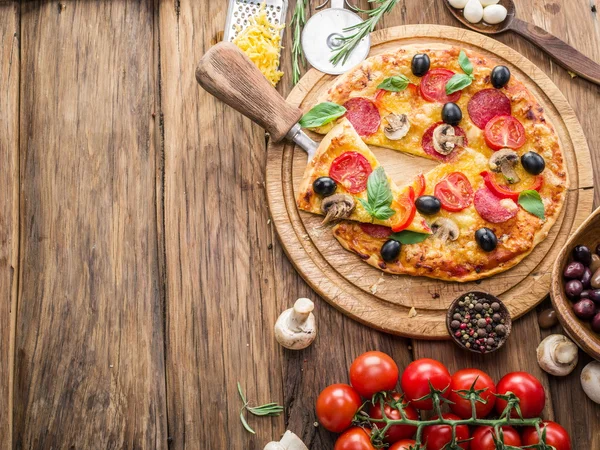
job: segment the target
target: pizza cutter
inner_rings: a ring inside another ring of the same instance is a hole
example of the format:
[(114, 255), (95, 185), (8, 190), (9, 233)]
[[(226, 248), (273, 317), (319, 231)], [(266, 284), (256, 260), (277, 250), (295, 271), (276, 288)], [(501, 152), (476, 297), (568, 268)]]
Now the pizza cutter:
[(199, 84), (207, 91), (256, 123), (266, 130), (274, 142), (278, 142), (284, 139), (288, 139), (296, 144), (306, 152), (310, 161), (316, 152), (318, 144), (305, 134), (298, 123), (303, 114), (300, 109), (288, 103), (276, 90), (252, 62), (235, 44), (228, 42), (220, 42), (207, 51), (199, 63), (196, 70), (196, 78)]

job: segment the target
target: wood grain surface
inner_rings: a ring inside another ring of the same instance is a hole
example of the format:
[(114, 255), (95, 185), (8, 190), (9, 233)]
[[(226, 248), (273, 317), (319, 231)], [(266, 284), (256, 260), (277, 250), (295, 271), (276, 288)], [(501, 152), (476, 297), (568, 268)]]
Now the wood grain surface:
[[(588, 400), (578, 386), (579, 371), (590, 359), (582, 354), (577, 371), (563, 380), (543, 375), (535, 362), (535, 348), (543, 335), (532, 312), (515, 322), (509, 344), (491, 358), (471, 356), (447, 343), (413, 341), (377, 332), (350, 319), (319, 299), (292, 267), (276, 237), (265, 202), (266, 139), (263, 130), (205, 93), (194, 80), (194, 68), (205, 51), (222, 37), (227, 1), (113, 0), (109, 2), (54, 1), (0, 2), (0, 200), (2, 206), (0, 236), (0, 405), (0, 427), (0, 449), (259, 449), (289, 428), (299, 434), (312, 450), (330, 450), (336, 437), (315, 425), (314, 403), (320, 389), (334, 381), (347, 382), (347, 365), (364, 350), (377, 349), (390, 353), (402, 368), (415, 357), (435, 357), (454, 369), (472, 364), (490, 372), (497, 379), (509, 370), (531, 370), (549, 389), (545, 416), (559, 421), (571, 432), (574, 449), (600, 449), (600, 407)], [(600, 61), (600, 23), (588, 0), (519, 0), (518, 16), (557, 35), (596, 61)], [(595, 174), (600, 176), (600, 135), (596, 132), (600, 87), (570, 76), (535, 47), (514, 34), (500, 35), (499, 40), (520, 52), (542, 69), (558, 86), (576, 112), (588, 140)], [(315, 299), (319, 332), (316, 342), (303, 352), (284, 351), (275, 343), (271, 329), (278, 314), (301, 295)], [(457, 24), (439, 0), (402, 0), (377, 28), (414, 23)], [(239, 379), (251, 403), (278, 401), (286, 406), (284, 415), (274, 419), (248, 418), (257, 435), (247, 433), (238, 421), (241, 403), (234, 385)], [(286, 75), (277, 88), (284, 96), (290, 92), (291, 62), (286, 50), (281, 61)], [(286, 30), (284, 46), (291, 49), (291, 34)], [(359, 0), (359, 7), (369, 8), (367, 0)], [(287, 21), (296, 3), (291, 0)]]
[[(562, 246), (592, 210), (593, 181), (589, 151), (585, 137), (573, 111), (555, 85), (533, 64), (511, 49), (486, 36), (457, 28), (434, 25), (412, 25), (403, 27), (390, 27), (372, 34), (370, 56), (395, 51), (400, 47), (459, 46), (474, 51), (509, 67), (511, 71), (536, 97), (556, 131), (561, 145), (569, 180), (569, 188), (564, 208), (545, 240), (514, 268), (488, 278), (470, 283), (451, 283), (422, 277), (390, 276), (364, 263), (337, 243), (329, 227), (322, 226), (322, 217), (299, 211), (296, 204), (297, 193), (306, 167), (306, 154), (291, 143), (269, 143), (268, 150), (266, 187), (271, 214), (284, 249), (300, 274), (320, 296), (348, 315), (377, 329), (413, 338), (448, 339), (445, 320), (447, 308), (454, 299), (468, 291), (483, 290), (502, 298), (514, 320), (534, 308), (549, 291), (553, 264)], [(429, 170), (436, 163), (391, 150), (371, 148), (391, 178), (401, 185), (418, 173)], [(328, 92), (336, 78), (311, 69), (287, 97), (288, 102), (307, 112)], [(410, 308), (416, 308), (417, 316), (409, 317)], [(313, 135), (318, 141), (322, 136)]]

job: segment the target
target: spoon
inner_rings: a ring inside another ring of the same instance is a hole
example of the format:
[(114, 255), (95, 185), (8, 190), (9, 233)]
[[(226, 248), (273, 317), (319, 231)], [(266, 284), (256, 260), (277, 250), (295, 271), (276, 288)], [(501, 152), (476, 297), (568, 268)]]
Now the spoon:
[(512, 30), (539, 47), (547, 53), (566, 69), (596, 84), (600, 84), (600, 65), (589, 58), (568, 44), (537, 26), (516, 18), (516, 8), (514, 0), (502, 0), (498, 3), (502, 5), (508, 10), (507, 18), (499, 24), (492, 25), (481, 22), (476, 24), (468, 22), (464, 17), (462, 10), (456, 9), (451, 6), (448, 0), (443, 0), (446, 6), (454, 17), (466, 26), (471, 29), (484, 34), (493, 35)]

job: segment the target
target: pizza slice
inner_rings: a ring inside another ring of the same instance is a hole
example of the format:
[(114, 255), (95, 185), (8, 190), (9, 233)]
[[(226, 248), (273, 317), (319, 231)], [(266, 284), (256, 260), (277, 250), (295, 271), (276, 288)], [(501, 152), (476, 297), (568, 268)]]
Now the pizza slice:
[(423, 178), (419, 178), (403, 188), (399, 188), (387, 175), (376, 159), (374, 155), (362, 140), (348, 120), (344, 119), (325, 136), (312, 160), (308, 162), (297, 196), (297, 204), (300, 209), (313, 213), (325, 215), (324, 222), (346, 219), (385, 226), (394, 231), (408, 230), (427, 234), (431, 232), (424, 219), (416, 210), (414, 202), (424, 189)]

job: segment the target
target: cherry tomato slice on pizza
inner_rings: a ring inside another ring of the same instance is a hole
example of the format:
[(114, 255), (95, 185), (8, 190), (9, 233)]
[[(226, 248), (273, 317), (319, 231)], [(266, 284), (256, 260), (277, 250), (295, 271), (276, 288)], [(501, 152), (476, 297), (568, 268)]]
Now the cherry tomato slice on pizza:
[(458, 91), (450, 95), (446, 95), (446, 84), (455, 74), (455, 73), (447, 69), (440, 68), (431, 70), (423, 77), (420, 86), (420, 93), (424, 99), (430, 102), (441, 102), (439, 103), (456, 102), (461, 98), (462, 91)]
[(522, 124), (517, 119), (512, 116), (504, 115), (506, 116), (498, 116), (490, 120), (485, 127), (484, 135), (486, 143), (492, 150), (499, 150), (505, 148), (518, 149), (524, 145), (526, 140), (525, 130)]
[(345, 152), (336, 158), (332, 163), (329, 172), (329, 176), (344, 187), (349, 193), (356, 194), (362, 192), (366, 189), (369, 176), (373, 170), (369, 162), (364, 156), (357, 152)]
[(392, 227), (392, 232), (398, 232), (407, 228), (412, 222), (416, 214), (415, 197), (415, 192), (412, 186), (410, 186), (407, 191), (392, 202), (392, 207), (400, 218), (398, 223), (394, 224)]
[(472, 186), (464, 174), (457, 172), (453, 172), (441, 180), (435, 187), (434, 191), (435, 195), (441, 202), (443, 209), (453, 212), (458, 212), (470, 206), (473, 200), (474, 195)]
[[(514, 200), (515, 202), (518, 201), (519, 195), (522, 191), (516, 191), (511, 189), (507, 186), (501, 185), (497, 183), (496, 178), (492, 173), (486, 171), (479, 173), (484, 179), (486, 187), (490, 190), (497, 196), (503, 199), (507, 199), (508, 198)], [(522, 190), (534, 190), (539, 191), (543, 184), (543, 176), (537, 176), (534, 180), (533, 184), (527, 188)]]

